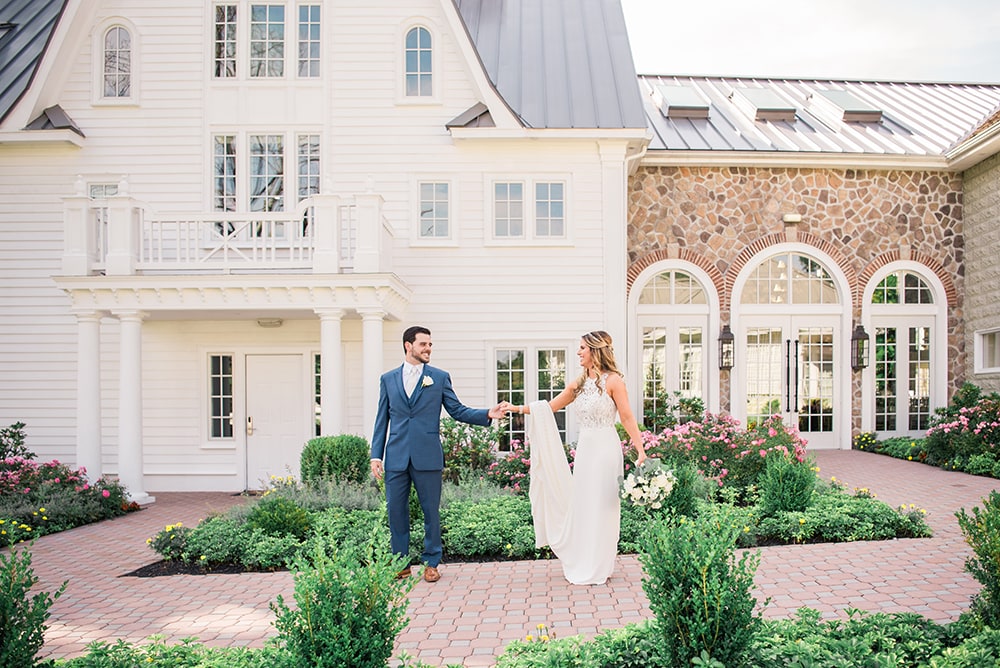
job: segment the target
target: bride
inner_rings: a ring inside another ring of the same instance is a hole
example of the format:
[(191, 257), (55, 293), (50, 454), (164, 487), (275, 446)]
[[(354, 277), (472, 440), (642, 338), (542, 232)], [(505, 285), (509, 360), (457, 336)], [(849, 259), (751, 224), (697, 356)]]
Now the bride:
[[(537, 547), (549, 545), (561, 562), (565, 578), (573, 584), (603, 584), (614, 570), (620, 528), (619, 482), (623, 475), (623, 453), (615, 425), (617, 413), (637, 453), (637, 465), (646, 458), (638, 426), (629, 403), (625, 383), (615, 361), (611, 336), (602, 330), (583, 335), (577, 352), (583, 371), (580, 377), (549, 402), (537, 401), (514, 409), (519, 413), (533, 415), (526, 428), (531, 460), (529, 490)], [(580, 428), (573, 473), (569, 468), (553, 414), (574, 401), (577, 407)]]

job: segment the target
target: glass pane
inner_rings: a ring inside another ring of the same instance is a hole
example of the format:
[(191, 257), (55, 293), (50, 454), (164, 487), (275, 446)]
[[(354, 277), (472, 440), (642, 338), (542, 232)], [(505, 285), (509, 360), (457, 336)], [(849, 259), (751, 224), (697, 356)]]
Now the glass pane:
[(910, 327), (909, 332), (909, 369), (909, 427), (911, 431), (928, 429), (931, 415), (930, 404), (930, 358), (930, 327)]
[[(525, 377), (525, 357), (526, 351), (522, 349), (498, 349), (496, 353), (495, 368), (497, 388), (497, 402), (508, 401), (516, 405), (520, 405), (526, 402), (524, 381)], [(514, 440), (524, 443), (524, 416), (511, 413), (505, 440), (500, 445), (500, 449), (505, 451), (510, 449), (510, 443)]]
[(878, 284), (873, 294), (872, 304), (899, 304), (898, 277), (896, 274), (890, 274)]
[(679, 364), (679, 383), (678, 388), (681, 395), (686, 398), (701, 398), (702, 391), (702, 376), (703, 336), (701, 327), (680, 327), (678, 337), (678, 343), (680, 355)]
[(765, 260), (753, 271), (744, 287), (741, 297), (741, 304), (782, 304), (788, 302), (788, 273), (787, 268), (788, 256), (780, 255)]
[(834, 371), (833, 348), (833, 328), (813, 327), (798, 329), (798, 382), (796, 391), (798, 395), (799, 428), (800, 432), (833, 432), (833, 385)]
[(666, 404), (666, 385), (665, 381), (666, 355), (666, 339), (667, 333), (665, 328), (647, 328), (643, 328), (642, 349), (643, 414), (655, 413), (660, 407), (661, 402)]
[(802, 304), (833, 304), (838, 303), (837, 291), (832, 279), (824, 267), (819, 263), (811, 258), (801, 255), (792, 255), (792, 298), (789, 303)]
[(933, 303), (930, 290), (926, 284), (919, 276), (908, 272), (904, 274), (904, 303), (909, 304), (929, 304)]
[(897, 366), (896, 327), (876, 327), (875, 331), (873, 352), (874, 358), (875, 386), (875, 432), (893, 431), (897, 430)]
[(747, 425), (759, 424), (769, 417), (782, 411), (781, 403), (783, 382), (782, 378), (785, 368), (782, 346), (782, 332), (780, 328), (750, 328), (747, 333), (746, 344), (746, 369)]
[[(566, 350), (554, 349), (552, 350), (539, 350), (537, 354), (538, 394), (538, 399), (549, 401), (559, 394), (566, 385)], [(566, 412), (563, 408), (554, 415), (559, 432), (564, 443), (566, 436)]]

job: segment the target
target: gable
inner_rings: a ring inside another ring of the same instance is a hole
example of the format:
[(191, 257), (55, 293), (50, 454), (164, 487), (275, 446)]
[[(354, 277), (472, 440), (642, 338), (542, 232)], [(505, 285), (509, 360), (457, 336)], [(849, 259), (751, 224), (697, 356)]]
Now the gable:
[(66, 4), (66, 0), (16, 0), (6, 3), (0, 10), (0, 25), (4, 29), (0, 38), (0, 123), (4, 120), (32, 83), (46, 49)]

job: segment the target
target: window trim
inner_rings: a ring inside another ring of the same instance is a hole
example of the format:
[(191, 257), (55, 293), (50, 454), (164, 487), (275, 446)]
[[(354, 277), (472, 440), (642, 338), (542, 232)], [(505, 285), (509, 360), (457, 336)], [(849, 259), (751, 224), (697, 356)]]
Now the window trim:
[[(233, 350), (202, 347), (199, 351), (202, 367), (200, 386), (201, 390), (200, 411), (201, 417), (199, 431), (201, 438), (200, 450), (236, 450), (243, 440), (240, 436), (240, 428), (243, 418), (243, 407), (239, 405), (237, 397), (245, 395), (244, 378), (240, 355)], [(232, 436), (215, 437), (211, 436), (211, 421), (213, 417), (211, 407), (211, 384), (212, 372), (211, 361), (214, 356), (229, 356), (232, 361), (232, 382), (233, 402), (232, 409), (233, 431)]]
[(284, 168), (282, 201), (285, 213), (292, 212), (301, 200), (299, 194), (300, 175), (299, 168), (299, 138), (306, 135), (318, 137), (319, 178), (321, 187), (324, 166), (323, 143), (323, 131), (319, 128), (310, 126), (273, 128), (262, 127), (218, 126), (208, 128), (206, 159), (206, 210), (215, 212), (216, 195), (215, 190), (215, 141), (217, 137), (234, 136), (236, 175), (236, 185), (235, 190), (236, 208), (233, 213), (242, 214), (251, 213), (250, 206), (251, 170), (250, 137), (280, 135), (282, 139)]
[[(141, 43), (140, 36), (134, 24), (126, 18), (118, 16), (108, 18), (99, 25), (92, 35), (92, 82), (91, 101), (93, 106), (116, 107), (134, 107), (139, 105), (141, 74)], [(130, 55), (130, 95), (123, 97), (105, 97), (104, 92), (104, 48), (106, 36), (112, 28), (122, 28), (129, 32), (131, 42)]]
[[(427, 17), (421, 16), (413, 16), (403, 21), (399, 26), (395, 42), (396, 60), (395, 86), (396, 96), (396, 104), (400, 106), (434, 106), (443, 104), (442, 93), (445, 81), (441, 71), (439, 54), (442, 32), (437, 28), (436, 23)], [(432, 94), (428, 96), (407, 96), (406, 77), (407, 73), (406, 64), (406, 39), (409, 32), (416, 28), (423, 28), (429, 32), (431, 43), (431, 81)]]
[(981, 374), (995, 374), (1000, 373), (1000, 355), (998, 355), (998, 362), (997, 366), (991, 367), (987, 367), (984, 362), (986, 349), (985, 338), (995, 334), (997, 339), (996, 345), (1000, 348), (1000, 327), (982, 330), (976, 330), (974, 333), (974, 373), (978, 375)]
[[(485, 358), (487, 385), (491, 397), (495, 398), (499, 396), (499, 389), (497, 381), (496, 357), (498, 350), (524, 349), (526, 362), (524, 395), (526, 404), (538, 399), (538, 378), (537, 353), (541, 350), (555, 350), (564, 351), (566, 358), (566, 383), (568, 384), (575, 380), (582, 372), (576, 352), (576, 347), (564, 339), (546, 339), (519, 340), (495, 339), (485, 341)], [(578, 430), (576, 412), (567, 408), (562, 409), (566, 416), (565, 427), (567, 444), (577, 441)], [(491, 405), (495, 401), (487, 400)], [(529, 369), (528, 360), (531, 360)]]
[[(323, 4), (318, 0), (301, 1), (277, 0), (217, 0), (207, 4), (208, 41), (206, 47), (207, 57), (206, 70), (208, 86), (224, 86), (250, 84), (255, 86), (286, 85), (293, 81), (300, 85), (312, 82), (320, 86), (325, 68), (323, 64), (327, 49), (326, 19)], [(283, 72), (282, 76), (251, 76), (251, 9), (253, 5), (279, 5), (284, 7)], [(313, 77), (299, 74), (299, 9), (304, 6), (320, 6), (319, 27), (319, 73)], [(216, 33), (216, 9), (221, 6), (236, 6), (236, 34), (235, 75), (230, 77), (216, 75)]]
[[(411, 246), (439, 247), (444, 246), (458, 246), (459, 242), (455, 213), (458, 206), (458, 197), (455, 176), (436, 175), (431, 174), (414, 177), (411, 181), (410, 213), (411, 219)], [(448, 235), (442, 236), (421, 236), (421, 219), (420, 214), (421, 186), (429, 183), (442, 183), (448, 185)]]
[[(572, 234), (571, 179), (569, 173), (545, 174), (516, 174), (494, 173), (484, 175), (484, 244), (488, 246), (518, 246), (562, 247), (573, 245)], [(523, 225), (523, 233), (518, 236), (497, 236), (496, 231), (496, 208), (495, 189), (497, 185), (517, 183), (522, 185)], [(563, 187), (563, 234), (559, 236), (538, 235), (536, 228), (536, 186), (542, 184), (553, 184), (560, 183)]]

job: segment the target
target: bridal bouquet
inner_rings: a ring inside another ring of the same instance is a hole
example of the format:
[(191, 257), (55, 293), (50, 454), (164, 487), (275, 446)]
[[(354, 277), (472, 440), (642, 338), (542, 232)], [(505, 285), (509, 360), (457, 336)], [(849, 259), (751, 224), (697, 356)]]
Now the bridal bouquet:
[(649, 458), (640, 466), (626, 476), (621, 484), (621, 497), (633, 505), (649, 507), (655, 509), (661, 508), (665, 499), (670, 493), (677, 479), (672, 470), (664, 469), (659, 459)]

